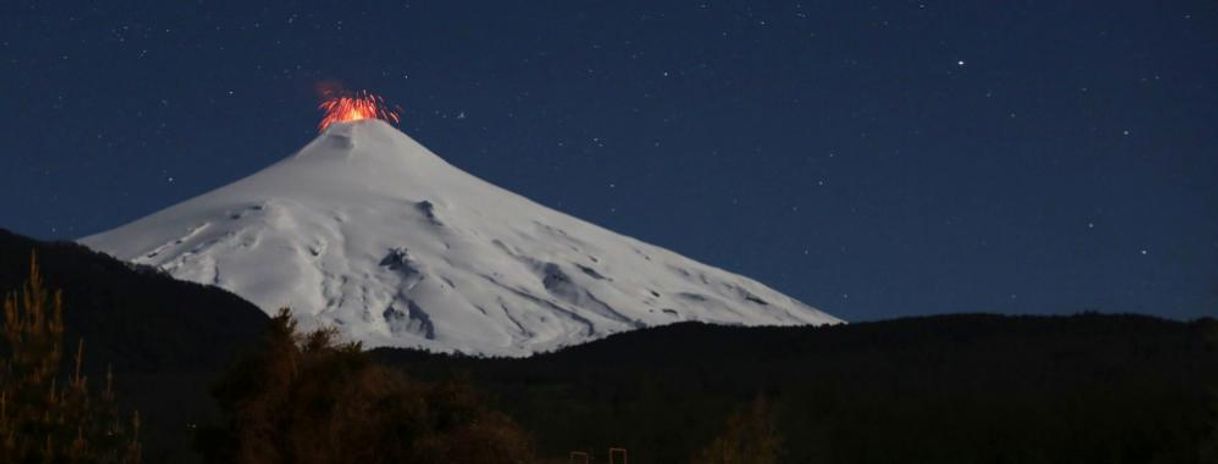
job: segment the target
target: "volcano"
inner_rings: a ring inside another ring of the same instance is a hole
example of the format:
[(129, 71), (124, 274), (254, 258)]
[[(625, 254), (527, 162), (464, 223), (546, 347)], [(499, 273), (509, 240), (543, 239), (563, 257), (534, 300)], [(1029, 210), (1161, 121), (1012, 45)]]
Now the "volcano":
[(685, 321), (740, 325), (817, 325), (842, 321), (756, 282), (560, 213), (493, 185), (456, 168), (384, 121), (372, 119), (332, 124), (298, 153), (243, 179), (112, 230), (82, 239), (81, 243), (124, 260), (156, 267), (180, 279), (223, 287), (270, 313), (289, 306), (304, 328), (334, 327), (345, 337), (371, 347), (390, 346), (497, 356), (525, 356), (599, 338), (621, 331)]

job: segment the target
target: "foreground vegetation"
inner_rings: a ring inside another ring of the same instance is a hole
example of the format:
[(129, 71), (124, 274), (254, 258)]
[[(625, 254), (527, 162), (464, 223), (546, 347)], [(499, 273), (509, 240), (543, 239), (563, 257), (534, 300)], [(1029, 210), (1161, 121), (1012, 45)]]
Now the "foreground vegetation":
[[(47, 287), (62, 288), (63, 315), (58, 323), (55, 292), (43, 291), (42, 315), (38, 337), (6, 335), (2, 356), (16, 373), (47, 363), (7, 358), (14, 352), (59, 354), (32, 356), (56, 367), (56, 398), (89, 398), (90, 408), (54, 414), (65, 424), (116, 424), (122, 439), (89, 439), (92, 427), (22, 428), (25, 451), (50, 439), (65, 463), (79, 430), (90, 448), (118, 463), (135, 442), (145, 462), (283, 462), (567, 462), (572, 452), (586, 453), (599, 464), (628, 451), (630, 463), (1179, 463), (1218, 462), (1216, 322), (1177, 322), (1142, 316), (1088, 314), (1065, 317), (952, 315), (816, 328), (741, 328), (686, 324), (639, 331), (529, 359), (480, 359), (395, 350), (363, 351), (326, 333), (298, 334), (287, 317), (272, 318), (224, 291), (177, 281), (149, 269), (129, 266), (72, 244), (43, 244), (0, 231), (0, 291), (22, 291), (30, 277), (29, 254), (37, 249)], [(5, 392), (3, 398), (29, 398), (23, 418), (45, 417), (44, 395)], [(33, 351), (9, 347), (34, 339), (61, 341)], [(4, 388), (20, 388), (21, 380), (50, 377), (15, 373)], [(47, 379), (31, 383), (27, 392), (47, 392)], [(87, 341), (82, 361), (76, 355), (81, 337)], [(107, 389), (107, 366), (112, 364), (114, 383)], [(6, 322), (6, 331), (31, 324)], [(132, 418), (139, 411), (138, 441)]]
[(490, 409), (469, 384), (452, 380), (430, 383), (409, 378), (402, 370), (379, 365), (355, 343), (338, 342), (334, 331), (322, 330), (300, 335), (287, 309), (272, 319), (259, 347), (241, 359), (220, 381), (214, 391), (227, 418), (223, 424), (205, 429), (199, 436), (199, 452), (215, 463), (318, 463), (403, 463), (436, 464), (459, 463), (520, 464), (534, 461), (528, 435), (506, 416)]
[[(44, 288), (36, 257), (31, 255), (29, 277), (20, 288), (5, 295), (3, 301), (3, 354), (0, 358), (0, 463), (111, 463), (138, 464), (142, 458), (139, 437), (140, 420), (137, 412), (128, 419), (119, 413), (114, 401), (112, 378), (108, 375), (100, 393), (90, 387), (87, 376), (83, 375), (84, 339), (78, 339), (71, 368), (64, 365), (63, 294)], [(70, 375), (61, 375), (70, 369)]]

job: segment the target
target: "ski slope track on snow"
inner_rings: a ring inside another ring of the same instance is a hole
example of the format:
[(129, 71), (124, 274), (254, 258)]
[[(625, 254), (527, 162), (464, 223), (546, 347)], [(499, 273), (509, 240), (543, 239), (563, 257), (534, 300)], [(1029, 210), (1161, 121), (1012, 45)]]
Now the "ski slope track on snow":
[(593, 340), (616, 332), (689, 320), (738, 325), (795, 325), (837, 323), (842, 321), (753, 281), (565, 215), (481, 180), (454, 167), (400, 131), (377, 119), (335, 124), (298, 153), (245, 178), (113, 230), (81, 239), (83, 244), (125, 260), (157, 267), (180, 279), (219, 286), (253, 302), (269, 314), (289, 306), (305, 328), (334, 326), (346, 337), (372, 347), (389, 346), (486, 355), (523, 356)]

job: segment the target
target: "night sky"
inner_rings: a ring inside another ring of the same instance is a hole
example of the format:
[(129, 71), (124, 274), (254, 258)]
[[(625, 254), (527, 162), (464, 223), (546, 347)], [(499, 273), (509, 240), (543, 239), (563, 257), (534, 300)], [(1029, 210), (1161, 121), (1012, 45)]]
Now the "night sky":
[(1218, 1), (876, 1), (796, 2), (693, 1), (279, 2), (284, 7), (255, 7), (252, 2), (118, 2), (19, 1), (0, 6), (0, 227), (40, 238), (73, 239), (111, 228), (238, 179), (294, 152), (316, 136), (318, 83), (340, 81), (350, 89), (370, 89), (403, 108), (401, 128), (457, 167), (561, 211), (750, 277), (849, 321), (974, 310), (1009, 313), (1141, 312), (1183, 319), (1215, 314), (1218, 304)]

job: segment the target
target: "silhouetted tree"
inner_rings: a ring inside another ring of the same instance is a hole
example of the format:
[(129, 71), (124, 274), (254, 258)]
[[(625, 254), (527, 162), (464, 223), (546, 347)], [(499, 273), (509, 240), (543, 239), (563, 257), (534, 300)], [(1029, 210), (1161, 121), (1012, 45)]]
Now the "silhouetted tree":
[(115, 408), (111, 376), (107, 375), (105, 388), (100, 396), (92, 394), (82, 371), (85, 341), (78, 341), (74, 354), (73, 370), (65, 382), (57, 382), (63, 356), (63, 300), (60, 291), (52, 292), (44, 287), (36, 256), (31, 255), (29, 277), (20, 291), (9, 292), (4, 299), (3, 337), (6, 356), (0, 359), (0, 463), (136, 463), (140, 462), (139, 419), (137, 412), (127, 427)]
[(198, 442), (202, 452), (213, 462), (262, 464), (275, 463), (521, 463), (530, 461), (532, 454), (527, 435), (506, 416), (487, 408), (481, 398), (465, 383), (423, 383), (407, 377), (402, 371), (377, 364), (357, 343), (339, 342), (333, 330), (320, 330), (301, 335), (286, 308), (272, 320), (259, 349), (241, 359), (220, 382), (214, 392), (227, 417), (227, 424), (205, 431)]

